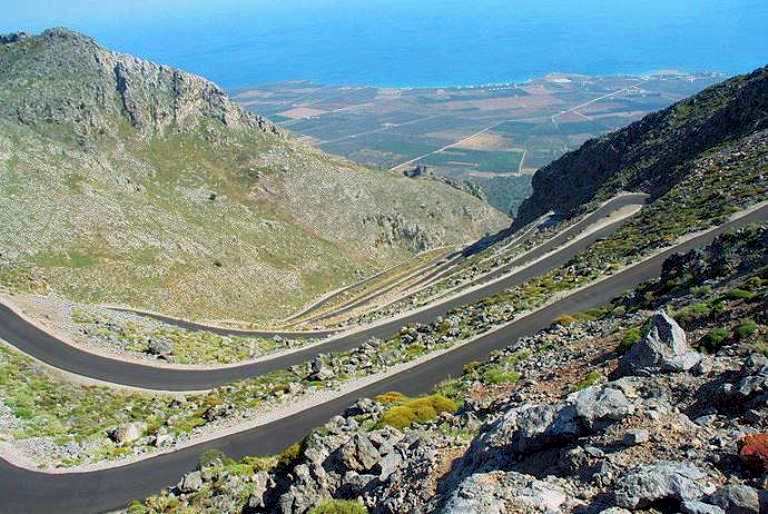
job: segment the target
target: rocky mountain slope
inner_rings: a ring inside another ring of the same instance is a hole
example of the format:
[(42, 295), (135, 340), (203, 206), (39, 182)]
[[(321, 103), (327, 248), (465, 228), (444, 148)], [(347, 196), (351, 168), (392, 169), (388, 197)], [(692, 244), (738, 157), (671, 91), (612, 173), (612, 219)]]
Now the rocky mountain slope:
[(397, 178), (363, 168), (302, 145), (264, 119), (241, 110), (217, 86), (197, 76), (104, 49), (88, 37), (60, 28), (34, 36), (13, 33), (0, 40), (0, 283), (13, 290), (52, 291), (83, 301), (124, 303), (181, 315), (255, 320), (282, 317), (326, 290), (426, 249), (467, 241), (503, 227), (509, 219), (470, 195), (440, 183)]
[(667, 259), (661, 279), (644, 285), (602, 309), (564, 317), (546, 331), (518, 340), (483, 363), (468, 363), (462, 376), (441, 385), (431, 396), (413, 399), (393, 393), (362, 401), (277, 457), (233, 461), (222, 454), (207, 454), (198, 470), (183, 477), (177, 486), (128, 509), (132, 514), (161, 512), (398, 513), (402, 512), (481, 513), (627, 512), (758, 513), (766, 509), (765, 477), (768, 467), (768, 410), (765, 406), (768, 371), (768, 227), (762, 225), (719, 237), (710, 247)]
[[(650, 193), (654, 199), (662, 197), (688, 178), (700, 171), (697, 161), (704, 155), (721, 149), (739, 147), (739, 143), (768, 129), (768, 68), (761, 68), (750, 74), (736, 77), (709, 88), (664, 110), (649, 115), (623, 129), (586, 143), (576, 151), (571, 152), (537, 172), (532, 180), (533, 194), (520, 207), (516, 224), (521, 226), (551, 210), (566, 215), (592, 201), (606, 198), (621, 190), (642, 191)], [(746, 155), (761, 148), (744, 148)]]

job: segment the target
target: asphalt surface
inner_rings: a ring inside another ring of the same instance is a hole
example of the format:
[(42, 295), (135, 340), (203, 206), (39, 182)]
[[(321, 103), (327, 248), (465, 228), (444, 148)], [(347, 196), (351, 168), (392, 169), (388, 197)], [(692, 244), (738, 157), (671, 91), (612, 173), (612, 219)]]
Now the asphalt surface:
[[(355, 348), (372, 337), (385, 339), (397, 333), (402, 326), (411, 323), (429, 323), (435, 318), (461, 306), (473, 303), (517, 285), (564, 264), (595, 241), (612, 233), (628, 220), (619, 220), (501, 280), (467, 292), (453, 299), (405, 316), (369, 326), (368, 328), (326, 341), (321, 344), (265, 360), (233, 366), (204, 369), (175, 369), (119, 360), (84, 351), (61, 341), (26, 321), (4, 305), (0, 305), (0, 337), (23, 352), (55, 367), (78, 375), (116, 384), (165, 391), (191, 391), (207, 389), (305, 362), (322, 353), (346, 351)], [(626, 196), (617, 199), (582, 222), (587, 226), (619, 208), (638, 203), (638, 197)], [(545, 254), (566, 241), (559, 236), (525, 256), (526, 263)], [(202, 325), (152, 314), (151, 316), (182, 327), (210, 329)], [(577, 226), (568, 231), (573, 235), (579, 231)], [(274, 334), (262, 332), (260, 334), (268, 337)], [(227, 333), (233, 333), (227, 329), (220, 329)]]
[(708, 244), (718, 235), (730, 229), (768, 219), (768, 206), (741, 219), (724, 225), (713, 231), (685, 242), (644, 262), (616, 274), (603, 281), (573, 294), (474, 342), (352, 393), (267, 425), (125, 466), (94, 472), (55, 475), (20, 469), (0, 459), (0, 512), (10, 514), (76, 514), (110, 511), (122, 507), (133, 499), (146, 497), (164, 487), (176, 483), (182, 475), (194, 468), (202, 451), (209, 449), (219, 449), (233, 457), (272, 454), (293, 443), (361, 397), (367, 397), (393, 390), (413, 395), (427, 392), (440, 381), (460, 374), (466, 362), (485, 359), (491, 351), (505, 347), (518, 338), (529, 335), (548, 326), (558, 316), (600, 306), (645, 281), (658, 277), (665, 259), (674, 253), (687, 251)]

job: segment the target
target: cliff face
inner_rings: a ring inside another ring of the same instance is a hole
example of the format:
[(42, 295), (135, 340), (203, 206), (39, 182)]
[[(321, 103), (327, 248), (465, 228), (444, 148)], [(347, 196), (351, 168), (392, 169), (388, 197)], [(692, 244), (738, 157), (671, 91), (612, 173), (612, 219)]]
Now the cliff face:
[(621, 190), (644, 191), (658, 198), (686, 176), (688, 163), (704, 152), (722, 144), (736, 141), (768, 127), (768, 68), (762, 68), (748, 75), (735, 77), (661, 111), (651, 114), (621, 130), (587, 142), (578, 150), (571, 152), (537, 172), (532, 180), (533, 194), (519, 209), (517, 223), (520, 226), (551, 210), (565, 215), (594, 199), (604, 198)]
[(195, 128), (205, 121), (217, 121), (231, 128), (257, 128), (276, 132), (275, 127), (258, 116), (243, 111), (231, 101), (219, 87), (201, 77), (126, 55), (108, 51), (86, 36), (63, 29), (50, 29), (37, 37), (15, 34), (3, 37), (4, 52), (0, 52), (0, 67), (8, 71), (0, 75), (3, 102), (0, 106), (0, 115), (34, 126), (55, 123), (74, 128), (83, 135), (113, 130), (116, 118), (123, 117), (135, 128), (146, 134), (162, 134), (171, 129), (186, 131)]
[(284, 316), (320, 294), (409, 257), (414, 252), (468, 241), (509, 224), (509, 218), (473, 196), (434, 181), (416, 181), (370, 170), (304, 145), (263, 118), (243, 111), (216, 85), (200, 77), (102, 48), (89, 37), (60, 28), (34, 36), (16, 34), (0, 37), (0, 248), (0, 285), (17, 285), (19, 276), (34, 276), (57, 292), (80, 300), (120, 302), (194, 316), (254, 319)]

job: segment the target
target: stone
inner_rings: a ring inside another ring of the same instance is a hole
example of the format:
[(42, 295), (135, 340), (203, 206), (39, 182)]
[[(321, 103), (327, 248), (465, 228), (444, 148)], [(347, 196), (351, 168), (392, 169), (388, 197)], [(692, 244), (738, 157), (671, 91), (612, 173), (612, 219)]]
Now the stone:
[(563, 512), (568, 501), (568, 497), (560, 487), (524, 474), (513, 472), (505, 473), (496, 471), (489, 473), (478, 473), (465, 478), (453, 492), (440, 512), (444, 514), (464, 514), (469, 513), (500, 514), (510, 512), (531, 512), (550, 513)]
[(681, 503), (685, 501), (696, 500), (714, 491), (714, 487), (706, 481), (706, 475), (694, 465), (675, 462), (662, 462), (651, 464), (640, 465), (623, 476), (617, 481), (614, 492), (616, 502), (618, 506), (633, 510), (647, 507), (659, 501), (676, 501)]
[(708, 502), (717, 505), (723, 509), (726, 514), (759, 514), (760, 510), (760, 501), (758, 493), (754, 488), (744, 485), (731, 484), (723, 486), (708, 498)]
[(768, 472), (768, 433), (758, 433), (756, 434), (750, 434), (745, 436), (738, 441), (738, 455), (744, 465), (754, 471), (762, 473)]
[(332, 368), (326, 365), (322, 358), (318, 355), (311, 363), (311, 372), (307, 379), (317, 381), (322, 381), (330, 379), (335, 377), (335, 373)]
[(403, 465), (403, 458), (397, 451), (393, 451), (382, 458), (377, 467), (379, 474), (379, 480), (385, 481)]
[(361, 472), (370, 470), (378, 463), (381, 458), (379, 453), (367, 436), (361, 433), (356, 433), (349, 441), (339, 449), (340, 458), (346, 469)]
[(651, 376), (658, 373), (681, 372), (689, 370), (698, 364), (702, 358), (701, 354), (692, 350), (688, 343), (684, 330), (665, 311), (659, 311), (652, 317), (650, 330), (644, 339), (632, 346), (628, 352), (619, 359), (619, 374), (623, 376), (630, 375)]
[(195, 492), (201, 489), (203, 485), (203, 481), (202, 476), (200, 471), (195, 471), (185, 475), (182, 479), (177, 486), (178, 490), (183, 493), (190, 493)]
[(725, 511), (721, 507), (695, 500), (685, 501), (681, 504), (681, 511), (685, 514), (725, 514)]
[(164, 339), (153, 339), (149, 341), (147, 349), (147, 353), (158, 356), (169, 355), (171, 354), (173, 349), (172, 344), (168, 341)]
[(632, 446), (648, 442), (650, 438), (648, 430), (630, 430), (624, 435), (623, 442), (627, 446)]
[(147, 424), (143, 422), (131, 422), (119, 426), (109, 431), (108, 435), (114, 442), (122, 445), (130, 443), (135, 441), (142, 437), (147, 428)]
[(266, 507), (264, 500), (264, 496), (271, 483), (271, 479), (268, 473), (264, 471), (259, 471), (253, 475), (251, 481), (254, 485), (248, 500), (247, 504), (250, 509), (257, 509)]

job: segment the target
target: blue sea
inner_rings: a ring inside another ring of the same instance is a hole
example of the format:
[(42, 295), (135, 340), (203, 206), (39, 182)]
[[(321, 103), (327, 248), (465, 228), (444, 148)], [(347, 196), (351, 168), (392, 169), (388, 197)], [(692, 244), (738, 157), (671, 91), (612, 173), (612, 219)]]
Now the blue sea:
[(49, 26), (63, 25), (90, 34), (106, 46), (201, 74), (230, 89), (288, 80), (311, 80), (317, 83), (416, 87), (499, 83), (524, 80), (555, 71), (594, 74), (644, 73), (664, 69), (691, 71), (720, 71), (730, 75), (768, 64), (768, 0), (473, 0), (282, 0), (264, 1), (226, 0), (119, 0), (0, 0), (3, 14), (0, 20), (0, 32), (23, 30), (37, 32)]

